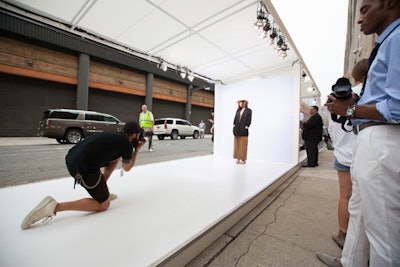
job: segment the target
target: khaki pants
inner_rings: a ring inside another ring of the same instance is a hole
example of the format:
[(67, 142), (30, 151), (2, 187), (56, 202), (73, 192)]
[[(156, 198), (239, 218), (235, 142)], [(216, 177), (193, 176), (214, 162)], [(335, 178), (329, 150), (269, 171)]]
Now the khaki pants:
[(247, 154), (248, 140), (248, 136), (235, 136), (234, 139), (234, 147), (233, 158), (243, 160), (247, 160)]

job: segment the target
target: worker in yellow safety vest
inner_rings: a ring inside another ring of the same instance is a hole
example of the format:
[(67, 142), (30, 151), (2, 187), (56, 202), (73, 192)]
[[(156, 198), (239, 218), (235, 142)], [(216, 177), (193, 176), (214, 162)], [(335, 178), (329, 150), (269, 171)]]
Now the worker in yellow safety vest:
[(147, 105), (143, 105), (142, 107), (142, 111), (139, 116), (139, 122), (141, 129), (142, 127), (144, 131), (144, 135), (148, 140), (148, 144), (149, 144), (148, 148), (150, 152), (153, 152), (154, 151), (152, 141), (153, 132), (154, 118), (152, 112), (147, 109)]

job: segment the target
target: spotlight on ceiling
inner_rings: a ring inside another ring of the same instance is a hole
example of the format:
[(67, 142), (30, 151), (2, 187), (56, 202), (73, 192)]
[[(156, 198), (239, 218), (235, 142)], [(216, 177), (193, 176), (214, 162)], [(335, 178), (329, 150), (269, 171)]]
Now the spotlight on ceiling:
[(266, 13), (268, 13), (268, 10), (264, 10), (264, 5), (262, 1), (260, 1), (257, 8), (257, 14), (256, 19), (257, 19), (255, 23), (254, 24), (257, 28), (261, 28), (263, 27), (265, 23), (267, 18), (266, 17)]
[(178, 66), (178, 72), (182, 79), (185, 79), (187, 74), (187, 72), (184, 67), (182, 67)]
[(163, 59), (160, 59), (160, 61), (158, 65), (156, 66), (159, 68), (163, 70), (163, 71), (167, 71), (168, 69), (168, 67), (166, 63)]
[(194, 79), (193, 73), (189, 71), (188, 72), (187, 77), (190, 82), (192, 82)]
[(260, 37), (264, 40), (268, 42), (270, 46), (277, 45), (273, 47), (278, 51), (278, 56), (284, 59), (287, 57), (287, 50), (289, 50), (285, 37), (281, 30), (279, 28), (267, 7), (263, 0), (260, 0), (257, 5), (256, 21), (254, 25), (258, 27), (261, 31)]

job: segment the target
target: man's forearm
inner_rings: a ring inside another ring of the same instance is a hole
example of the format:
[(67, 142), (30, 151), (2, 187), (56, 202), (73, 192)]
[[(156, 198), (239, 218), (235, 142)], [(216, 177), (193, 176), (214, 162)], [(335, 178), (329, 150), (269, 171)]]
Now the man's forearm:
[(354, 117), (358, 118), (369, 119), (386, 121), (386, 120), (378, 110), (377, 110), (375, 105), (356, 105), (355, 113)]

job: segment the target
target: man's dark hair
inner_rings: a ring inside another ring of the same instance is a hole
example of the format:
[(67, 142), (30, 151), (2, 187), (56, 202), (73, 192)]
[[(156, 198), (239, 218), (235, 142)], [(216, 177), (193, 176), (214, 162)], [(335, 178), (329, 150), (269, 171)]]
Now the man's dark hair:
[(134, 133), (141, 133), (142, 131), (142, 129), (138, 123), (133, 121), (130, 121), (126, 123), (123, 130), (124, 133), (130, 135)]
[(312, 106), (310, 106), (318, 112), (319, 110), (318, 106), (314, 106), (316, 105)]

